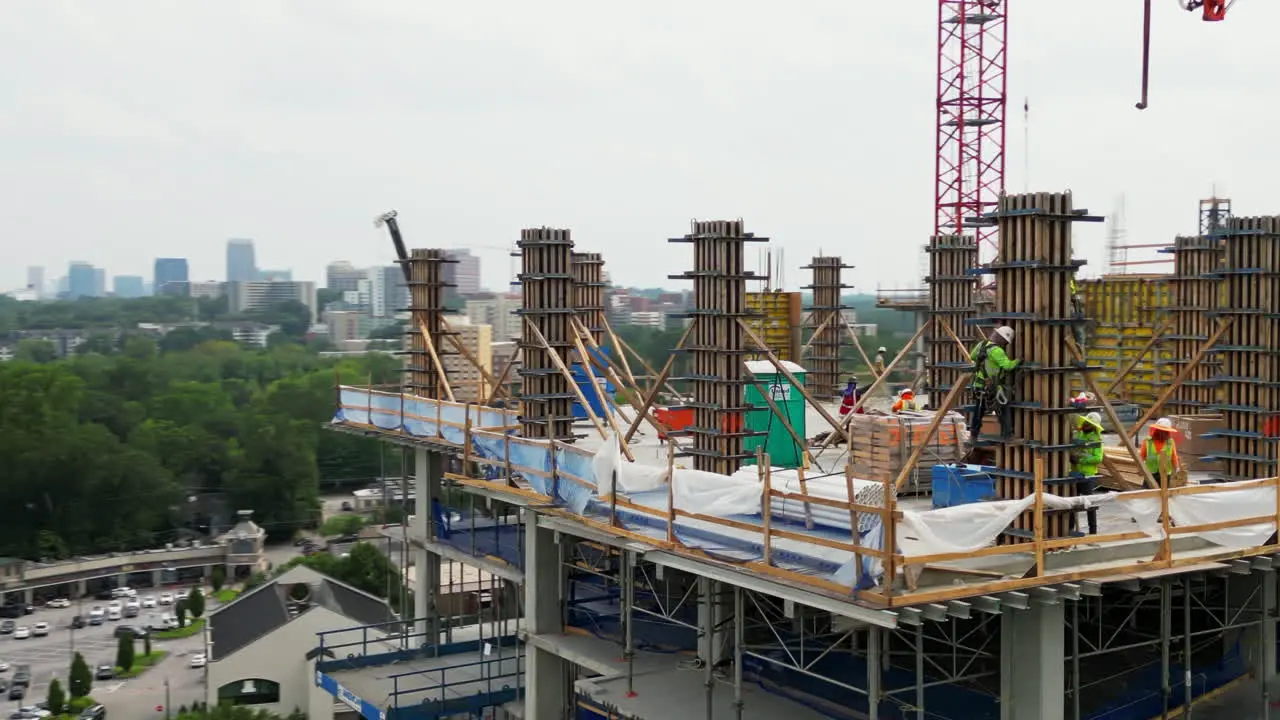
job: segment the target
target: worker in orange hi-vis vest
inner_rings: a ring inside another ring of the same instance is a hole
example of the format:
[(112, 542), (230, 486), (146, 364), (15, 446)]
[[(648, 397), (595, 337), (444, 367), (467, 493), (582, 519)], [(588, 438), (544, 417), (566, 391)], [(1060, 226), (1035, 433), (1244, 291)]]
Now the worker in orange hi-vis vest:
[(917, 411), (920, 409), (918, 404), (914, 397), (914, 393), (912, 389), (908, 387), (903, 389), (899, 394), (898, 398), (892, 406), (891, 411), (895, 414), (905, 411)]
[(1141, 449), (1141, 455), (1146, 467), (1153, 477), (1158, 479), (1162, 487), (1169, 487), (1168, 481), (1181, 467), (1174, 437), (1177, 431), (1169, 418), (1160, 418), (1148, 428), (1148, 436)]

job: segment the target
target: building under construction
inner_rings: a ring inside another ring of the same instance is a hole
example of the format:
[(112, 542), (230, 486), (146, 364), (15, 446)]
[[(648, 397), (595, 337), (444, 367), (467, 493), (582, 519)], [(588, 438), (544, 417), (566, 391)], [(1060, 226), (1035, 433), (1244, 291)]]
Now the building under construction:
[[(1264, 718), (1279, 650), (1275, 633), (1280, 501), (1275, 474), (1280, 300), (1280, 219), (1233, 218), (1169, 242), (1177, 272), (1162, 281), (1170, 298), (1144, 352), (1167, 352), (1148, 396), (1122, 395), (1140, 414), (1124, 418), (1112, 400), (1138, 363), (1131, 355), (1109, 366), (1075, 340), (1073, 226), (1095, 220), (1068, 192), (1004, 196), (971, 224), (999, 232), (999, 253), (981, 265), (972, 237), (942, 234), (932, 239), (929, 295), (914, 345), (924, 337), (930, 409), (903, 418), (835, 412), (840, 326), (840, 258), (815, 258), (814, 342), (784, 360), (754, 328), (743, 247), (764, 240), (739, 221), (699, 221), (672, 241), (687, 253), (695, 303), (679, 346), (663, 367), (651, 367), (627, 348), (604, 317), (594, 285), (608, 256), (579, 254), (592, 244), (563, 229), (534, 228), (519, 234), (523, 294), (520, 391), (489, 404), (453, 402), (440, 353), (454, 350), (449, 328), (439, 318), (438, 252), (415, 249), (404, 258), (415, 297), (405, 379), (401, 389), (340, 385), (332, 429), (401, 445), (413, 453), (417, 508), (407, 527), (420, 570), (411, 632), (390, 635), (368, 627), (359, 642), (319, 641), (316, 682), (367, 718), (499, 717), (549, 719), (792, 718), (1043, 719), (1189, 717), (1243, 692)], [(959, 413), (970, 403), (968, 346), (992, 323), (1016, 328), (1012, 353), (1023, 361), (1010, 397), (1011, 435), (966, 427)], [(1204, 430), (1186, 441), (1208, 447), (1185, 483), (1161, 482), (1139, 458), (1144, 425), (1174, 410)], [(1072, 473), (1074, 389), (1087, 387), (1112, 428), (1103, 475), (1132, 480), (1124, 492), (1091, 492), (1095, 480)], [(453, 616), (438, 570), (442, 562), (463, 563), (495, 578), (482, 622)], [(947, 432), (993, 459), (983, 467), (929, 455)], [(921, 463), (931, 467), (933, 498), (907, 495)], [(992, 305), (975, 301), (983, 276), (995, 279)], [(692, 359), (683, 378), (671, 371), (681, 353)], [(795, 452), (798, 462), (774, 462), (782, 448)], [(1090, 535), (1082, 519), (1092, 511), (1099, 527)], [(627, 391), (605, 396), (604, 383)]]

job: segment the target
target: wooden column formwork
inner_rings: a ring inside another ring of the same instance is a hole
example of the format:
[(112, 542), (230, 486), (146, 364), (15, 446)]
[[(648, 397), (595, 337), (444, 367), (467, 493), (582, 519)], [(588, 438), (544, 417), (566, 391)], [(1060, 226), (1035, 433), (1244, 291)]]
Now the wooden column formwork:
[[(1216, 236), (1177, 236), (1172, 247), (1174, 258), (1174, 273), (1167, 281), (1171, 292), (1170, 307), (1172, 325), (1165, 335), (1165, 343), (1170, 349), (1164, 362), (1173, 366), (1172, 375), (1176, 376), (1214, 332), (1217, 322), (1214, 314), (1218, 306), (1223, 284), (1220, 272), (1223, 258), (1223, 240)], [(1187, 415), (1205, 412), (1217, 403), (1217, 376), (1220, 371), (1221, 361), (1216, 352), (1207, 355), (1192, 369), (1184, 382), (1175, 389), (1166, 406), (1168, 414)]]
[(812, 290), (813, 302), (806, 310), (809, 314), (809, 329), (816, 335), (810, 339), (811, 349), (805, 359), (806, 370), (805, 385), (809, 392), (815, 399), (830, 400), (840, 396), (842, 389), (840, 374), (841, 349), (846, 333), (843, 314), (846, 306), (842, 304), (843, 291), (851, 286), (842, 283), (842, 271), (854, 267), (843, 263), (840, 257), (830, 256), (817, 256), (812, 259), (811, 264), (801, 268), (812, 271), (812, 283), (802, 288)]
[(693, 401), (687, 405), (694, 410), (694, 424), (681, 433), (694, 436), (693, 446), (683, 448), (682, 454), (693, 455), (695, 469), (724, 474), (735, 473), (750, 454), (744, 453), (744, 438), (757, 434), (745, 429), (745, 413), (754, 409), (744, 399), (744, 386), (748, 383), (743, 358), (757, 351), (746, 337), (737, 320), (751, 316), (746, 306), (746, 281), (757, 277), (744, 267), (744, 243), (768, 241), (745, 232), (742, 220), (731, 221), (693, 221), (692, 233), (669, 242), (693, 244), (695, 269), (669, 278), (691, 280), (694, 284), (694, 306), (690, 316), (695, 326), (684, 348), (690, 355), (691, 374), (685, 378), (691, 385)]
[[(523, 229), (518, 244), (521, 255), (521, 273), (517, 276), (523, 293), (521, 346), (523, 361), (518, 373), (521, 379), (521, 435), (530, 438), (551, 438), (572, 442), (573, 405), (576, 396), (557, 364), (552, 360), (550, 352), (556, 353), (566, 366), (571, 362), (570, 353), (574, 347), (571, 320), (575, 313), (574, 303), (573, 244), (568, 229), (543, 228)], [(549, 351), (531, 327), (537, 328), (550, 347)]]
[(1224, 234), (1224, 256), (1223, 260), (1224, 294), (1217, 315), (1235, 318), (1218, 346), (1221, 359), (1219, 405), (1215, 407), (1222, 412), (1225, 426), (1217, 434), (1226, 439), (1227, 451), (1219, 454), (1223, 478), (1231, 480), (1270, 477), (1277, 471), (1276, 417), (1280, 410), (1280, 216), (1231, 218)]
[(979, 252), (976, 240), (972, 236), (950, 235), (932, 236), (926, 250), (929, 255), (929, 274), (925, 281), (929, 286), (929, 314), (934, 320), (926, 332), (927, 383), (925, 387), (930, 408), (935, 409), (961, 375), (973, 369), (968, 354), (957, 345), (951, 332), (969, 349), (979, 338), (973, 320), (976, 314), (975, 304), (978, 276), (973, 273), (978, 266)]
[(577, 318), (590, 333), (597, 346), (605, 345), (604, 261), (600, 253), (573, 253), (571, 258), (573, 275), (573, 305)]
[[(1082, 262), (1072, 258), (1072, 221), (1099, 220), (1073, 208), (1071, 193), (1033, 193), (1001, 197), (995, 216), (1001, 240), (996, 260), (988, 268), (995, 276), (995, 309), (991, 320), (1012, 327), (1016, 336), (1010, 348), (1011, 356), (1023, 361), (1010, 401), (1012, 412), (1012, 437), (992, 441), (997, 447), (996, 489), (1000, 499), (1023, 499), (1036, 493), (1035, 466), (1038, 458), (1043, 458), (1045, 491), (1066, 497), (1082, 493), (1081, 478), (1070, 476), (1074, 412), (1070, 405), (1071, 376), (1081, 370), (1065, 342), (1072, 333), (1071, 279)], [(1062, 538), (1073, 534), (1077, 512), (1045, 511), (1042, 530), (1044, 538)], [(1031, 541), (1035, 537), (1035, 512), (1030, 510), (1017, 518), (1001, 538), (1004, 544)]]
[[(445, 310), (444, 297), (446, 289), (453, 286), (445, 280), (445, 265), (457, 262), (448, 258), (444, 249), (414, 249), (407, 260), (403, 261), (408, 267), (408, 286), (410, 301), (411, 322), (405, 333), (406, 366), (403, 385), (405, 393), (436, 399), (444, 397), (440, 374), (444, 369), (437, 366), (436, 361), (444, 362), (444, 356), (453, 354), (445, 337), (451, 333), (444, 330), (442, 319)], [(423, 333), (424, 327), (434, 348), (429, 348)]]

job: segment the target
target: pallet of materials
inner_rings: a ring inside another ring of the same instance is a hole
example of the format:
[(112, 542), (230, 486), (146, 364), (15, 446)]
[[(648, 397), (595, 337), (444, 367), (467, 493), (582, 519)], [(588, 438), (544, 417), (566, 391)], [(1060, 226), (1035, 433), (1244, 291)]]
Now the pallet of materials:
[(854, 477), (879, 482), (896, 479), (906, 462), (921, 443), (926, 446), (918, 456), (900, 493), (905, 494), (930, 493), (933, 466), (961, 462), (968, 439), (967, 427), (962, 415), (953, 411), (947, 414), (932, 437), (928, 437), (928, 430), (934, 418), (934, 412), (920, 411), (895, 415), (871, 414), (855, 416), (849, 428), (851, 469)]
[[(1126, 449), (1114, 447), (1104, 447), (1104, 455), (1109, 462), (1099, 468), (1099, 475), (1098, 486), (1119, 491), (1139, 490), (1144, 488), (1143, 476), (1140, 469)], [(1170, 483), (1172, 487), (1181, 487), (1187, 483), (1187, 475), (1185, 470), (1174, 474)], [(1112, 466), (1118, 471), (1119, 475), (1113, 475), (1108, 465)]]

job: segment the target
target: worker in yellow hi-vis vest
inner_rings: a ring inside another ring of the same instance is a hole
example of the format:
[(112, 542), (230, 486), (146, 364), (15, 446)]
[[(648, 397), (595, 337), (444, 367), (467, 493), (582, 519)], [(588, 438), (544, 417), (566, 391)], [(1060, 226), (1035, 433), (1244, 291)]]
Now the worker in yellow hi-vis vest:
[(1166, 417), (1158, 420), (1148, 428), (1148, 435), (1141, 449), (1141, 455), (1147, 469), (1162, 487), (1170, 487), (1173, 475), (1181, 470), (1181, 466), (1174, 437), (1176, 430), (1173, 426), (1170, 419)]

